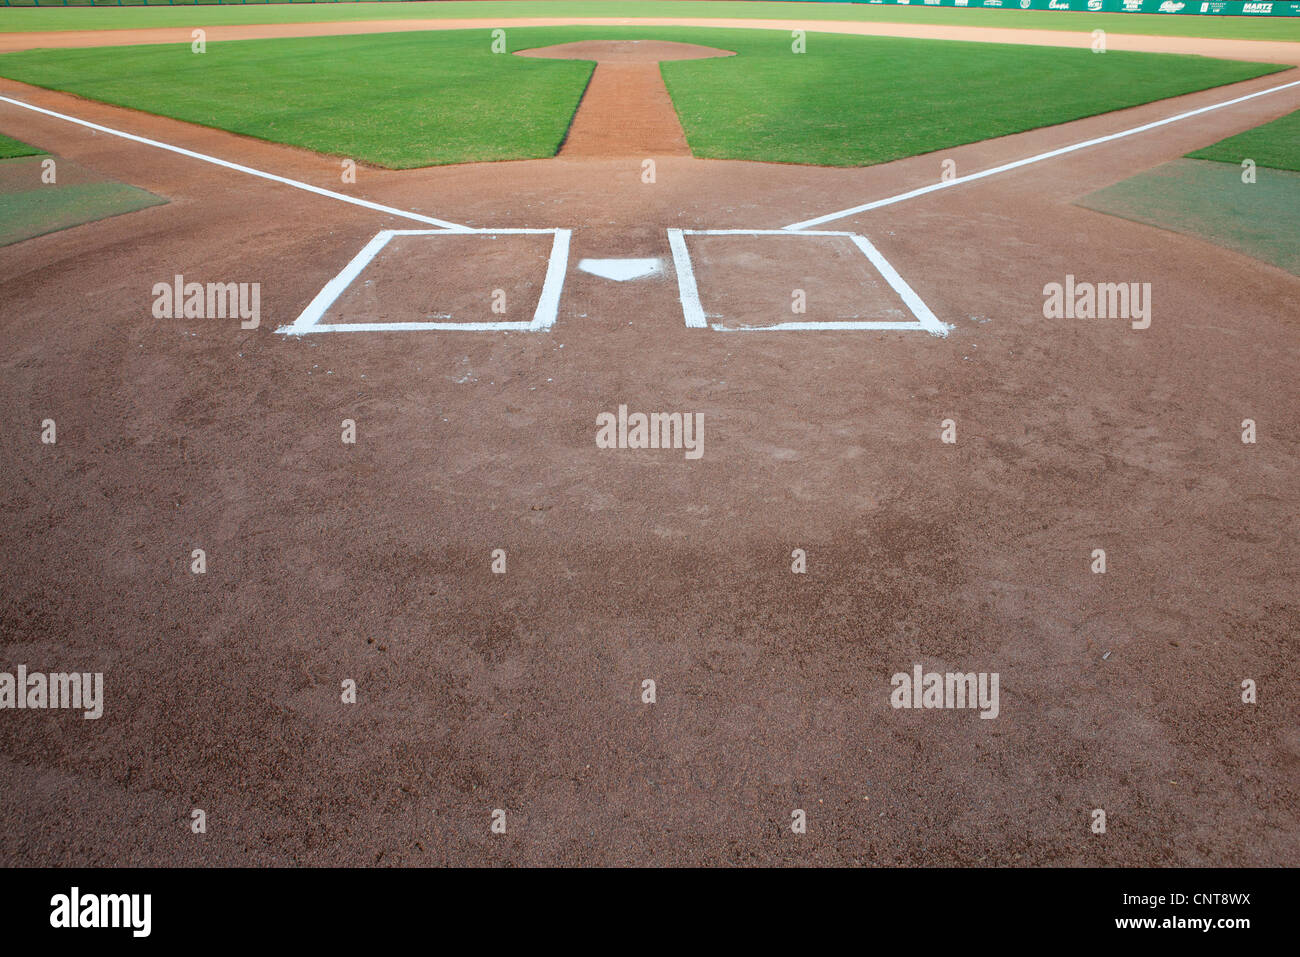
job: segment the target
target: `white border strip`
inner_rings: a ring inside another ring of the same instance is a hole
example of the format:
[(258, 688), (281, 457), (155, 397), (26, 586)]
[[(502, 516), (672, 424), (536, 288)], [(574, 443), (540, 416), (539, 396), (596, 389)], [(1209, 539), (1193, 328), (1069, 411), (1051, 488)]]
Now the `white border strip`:
[(866, 237), (854, 233), (850, 239), (867, 257), (909, 308), (923, 327), (932, 335), (946, 337), (951, 328), (940, 321), (883, 256)]
[(325, 285), (293, 323), (276, 330), (287, 334), (301, 334), (312, 330), (327, 309), (357, 277), (388, 243), (394, 235), (393, 230), (384, 230), (379, 233), (334, 277)]
[(856, 206), (790, 225), (784, 229), (791, 231), (805, 230), (826, 223), (930, 193), (987, 177), (1097, 145), (1133, 135), (1189, 118), (1300, 85), (1300, 80), (1192, 110), (1119, 132), (1077, 143), (985, 170), (932, 184), (890, 197)]
[[(571, 230), (562, 228), (546, 229), (529, 228), (473, 229), (463, 227), (456, 230), (384, 230), (374, 236), (366, 245), (313, 299), (293, 323), (276, 329), (276, 333), (298, 336), (313, 333), (338, 332), (447, 331), (480, 332), (506, 331), (537, 332), (551, 328), (556, 321), (561, 293), (567, 272)], [(321, 323), (323, 315), (395, 236), (458, 235), (530, 235), (550, 234), (554, 237), (541, 293), (532, 321), (455, 322)]]
[(376, 203), (256, 169), (201, 153), (104, 126), (4, 96), (0, 96), (0, 101), (25, 109), (67, 121), (87, 128), (261, 178), (350, 204), (387, 214), (456, 231), (463, 231), (469, 228), (462, 225)]
[[(946, 337), (951, 327), (941, 322), (883, 256), (865, 237), (846, 231), (796, 230), (789, 228), (760, 230), (724, 229), (712, 230), (669, 229), (668, 233), (686, 326), (693, 328), (711, 328), (715, 331), (733, 332), (790, 331), (925, 331), (935, 336)], [(692, 263), (685, 239), (687, 235), (716, 236), (800, 236), (828, 238), (847, 238), (865, 255), (916, 318), (916, 322), (847, 320), (837, 321), (792, 321), (763, 326), (726, 326), (716, 323), (709, 325), (701, 303)]]
[(560, 297), (567, 272), (571, 231), (567, 229), (555, 229), (552, 248), (542, 289), (532, 322), (528, 331), (542, 331), (553, 326), (558, 315)]
[(686, 326), (692, 328), (707, 328), (707, 321), (700, 300), (692, 262), (684, 240), (683, 230), (670, 228), (667, 233), (672, 254), (675, 273), (678, 281), (679, 297), (683, 310)]

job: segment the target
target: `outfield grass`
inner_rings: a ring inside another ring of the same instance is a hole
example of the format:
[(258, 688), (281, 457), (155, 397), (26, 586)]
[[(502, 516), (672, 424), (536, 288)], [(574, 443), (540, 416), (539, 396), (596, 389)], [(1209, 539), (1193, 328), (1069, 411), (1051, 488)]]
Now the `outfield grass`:
[(1300, 171), (1300, 110), (1271, 122), (1223, 140), (1197, 151), (1187, 154), (1189, 158), (1211, 160), (1239, 166), (1244, 159), (1251, 159), (1258, 166), (1284, 170)]
[(30, 145), (0, 134), (0, 159), (7, 159), (27, 156), (44, 155), (44, 151)]
[[(665, 63), (665, 79), (693, 151), (699, 156), (860, 167), (1066, 121), (1270, 73), (1282, 67), (1194, 57), (971, 43), (809, 34), (807, 54), (792, 54), (788, 32), (677, 28), (556, 27), (509, 30), (511, 50), (593, 38), (672, 38), (737, 51), (737, 57)], [(199, 56), (186, 45), (28, 51), (0, 56), (0, 75), (166, 116), (395, 168), (458, 162), (551, 156), (559, 147), (592, 69), (591, 63), (493, 55), (486, 31), (473, 30), (213, 43)]]
[(1020, 28), (1089, 32), (1097, 28), (1119, 33), (1216, 38), (1300, 41), (1300, 20), (1293, 18), (1126, 14), (1097, 14), (1080, 12), (881, 6), (848, 3), (768, 2), (728, 0), (549, 0), (443, 0), (439, 2), (311, 4), (260, 4), (219, 6), (0, 8), (0, 32), (115, 29), (424, 18), (595, 17), (721, 17), (859, 21)]

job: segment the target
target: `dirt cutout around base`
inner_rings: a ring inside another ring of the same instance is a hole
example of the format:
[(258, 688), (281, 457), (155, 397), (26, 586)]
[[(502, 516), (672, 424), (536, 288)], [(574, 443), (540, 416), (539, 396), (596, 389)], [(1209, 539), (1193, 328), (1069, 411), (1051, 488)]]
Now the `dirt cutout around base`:
[(597, 65), (559, 152), (560, 156), (601, 157), (641, 155), (692, 156), (672, 101), (664, 85), (659, 66), (660, 61), (735, 56), (734, 52), (699, 45), (669, 41), (582, 41), (520, 51), (515, 55), (541, 58), (595, 60)]

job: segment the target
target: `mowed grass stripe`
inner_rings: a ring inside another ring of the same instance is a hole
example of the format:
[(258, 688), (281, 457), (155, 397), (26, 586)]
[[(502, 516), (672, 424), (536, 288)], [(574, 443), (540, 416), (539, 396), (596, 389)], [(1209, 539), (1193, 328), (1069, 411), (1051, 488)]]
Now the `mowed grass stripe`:
[(627, 0), (615, 4), (604, 0), (441, 0), (437, 2), (325, 3), (75, 8), (0, 8), (0, 32), (84, 30), (407, 19), (574, 17), (770, 18), (808, 21), (830, 20), (1090, 32), (1095, 29), (1131, 34), (1236, 39), (1300, 41), (1300, 21), (1294, 18), (1135, 14), (940, 8), (918, 6), (873, 6), (861, 3), (763, 2), (715, 2), (711, 0)]
[[(793, 54), (785, 32), (691, 28), (558, 27), (509, 30), (511, 50), (586, 39), (650, 38), (676, 40), (735, 50), (738, 57), (665, 63), (662, 70), (691, 147), (698, 156), (845, 166), (868, 165), (1040, 127), (1264, 75), (1283, 67), (1195, 57), (921, 40), (810, 34), (807, 54)], [(202, 56), (191, 53), (188, 45), (31, 51), (0, 56), (0, 75), (178, 119), (395, 168), (473, 161), (545, 157), (556, 153), (585, 87), (593, 64), (492, 54), (486, 30), (212, 43)]]

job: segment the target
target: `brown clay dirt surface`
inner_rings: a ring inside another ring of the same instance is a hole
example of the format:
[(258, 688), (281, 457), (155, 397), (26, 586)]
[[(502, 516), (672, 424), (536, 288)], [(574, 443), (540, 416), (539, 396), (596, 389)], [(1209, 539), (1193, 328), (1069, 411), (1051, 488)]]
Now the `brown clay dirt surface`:
[(669, 155), (686, 156), (692, 155), (658, 65), (662, 61), (734, 56), (734, 52), (693, 44), (668, 41), (626, 40), (622, 41), (583, 41), (519, 51), (516, 55), (541, 58), (593, 60), (597, 63), (559, 154), (566, 157), (597, 156)]
[[(567, 158), (398, 172), (360, 169), (357, 184), (339, 185), (337, 160), (1, 81), (3, 95), (373, 201), (477, 227), (571, 228), (572, 244), (555, 326), (541, 333), (383, 332), (278, 335), (379, 231), (421, 225), (1, 104), (3, 132), (170, 199), (171, 203), (0, 249), (0, 482), (0, 641), (5, 669), (103, 671), (106, 702), (100, 721), (58, 711), (0, 712), (0, 860), (7, 864), (718, 864), (1293, 865), (1300, 861), (1297, 653), (1297, 277), (1233, 252), (1073, 205), (1094, 190), (1300, 108), (1300, 87), (834, 222), (868, 238), (951, 331), (945, 339), (918, 332), (729, 332), (685, 327), (666, 228), (772, 229), (936, 181), (935, 155), (851, 171), (661, 157), (651, 184), (632, 158)], [(740, 236), (692, 238), (702, 302), (718, 324), (776, 319), (797, 280), (820, 319), (901, 309), (855, 257)], [(340, 304), (353, 318), (428, 317), (505, 290), (509, 319), (529, 317), (544, 255), (530, 242), (463, 254), (452, 236), (410, 237), (411, 267), (382, 256)], [(944, 152), (964, 174), (1279, 84), (1270, 77)], [(1000, 674), (1000, 716), (890, 708), (890, 676), (913, 668)], [(261, 282), (262, 325), (152, 317), (153, 285), (186, 280)], [(705, 452), (597, 449), (596, 416), (618, 408), (703, 413)], [(1043, 319), (1043, 286), (1065, 279), (1151, 283), (1152, 322)], [(622, 284), (576, 269), (582, 258), (658, 257), (662, 271)], [(208, 834), (187, 829), (192, 807), (207, 809)], [(808, 810), (808, 834), (789, 832), (791, 809)], [(1089, 833), (1092, 808), (1107, 810), (1107, 835)], [(491, 809), (508, 811), (507, 834), (489, 833)], [(1241, 703), (1243, 679), (1259, 682), (1259, 704)], [(359, 704), (339, 703), (344, 679), (357, 681)], [(57, 420), (57, 445), (39, 441), (43, 419)], [(807, 574), (790, 573), (792, 550), (807, 550)], [(206, 550), (207, 574), (190, 573), (192, 549)], [(1092, 549), (1106, 549), (1107, 573), (1091, 573)], [(340, 443), (342, 420), (356, 421), (356, 445)], [(495, 548), (507, 550), (507, 574), (489, 570)], [(955, 420), (958, 443), (940, 442), (942, 420)], [(1257, 422), (1258, 443), (1240, 441), (1243, 419)], [(641, 703), (644, 680), (657, 682), (657, 704)]]

